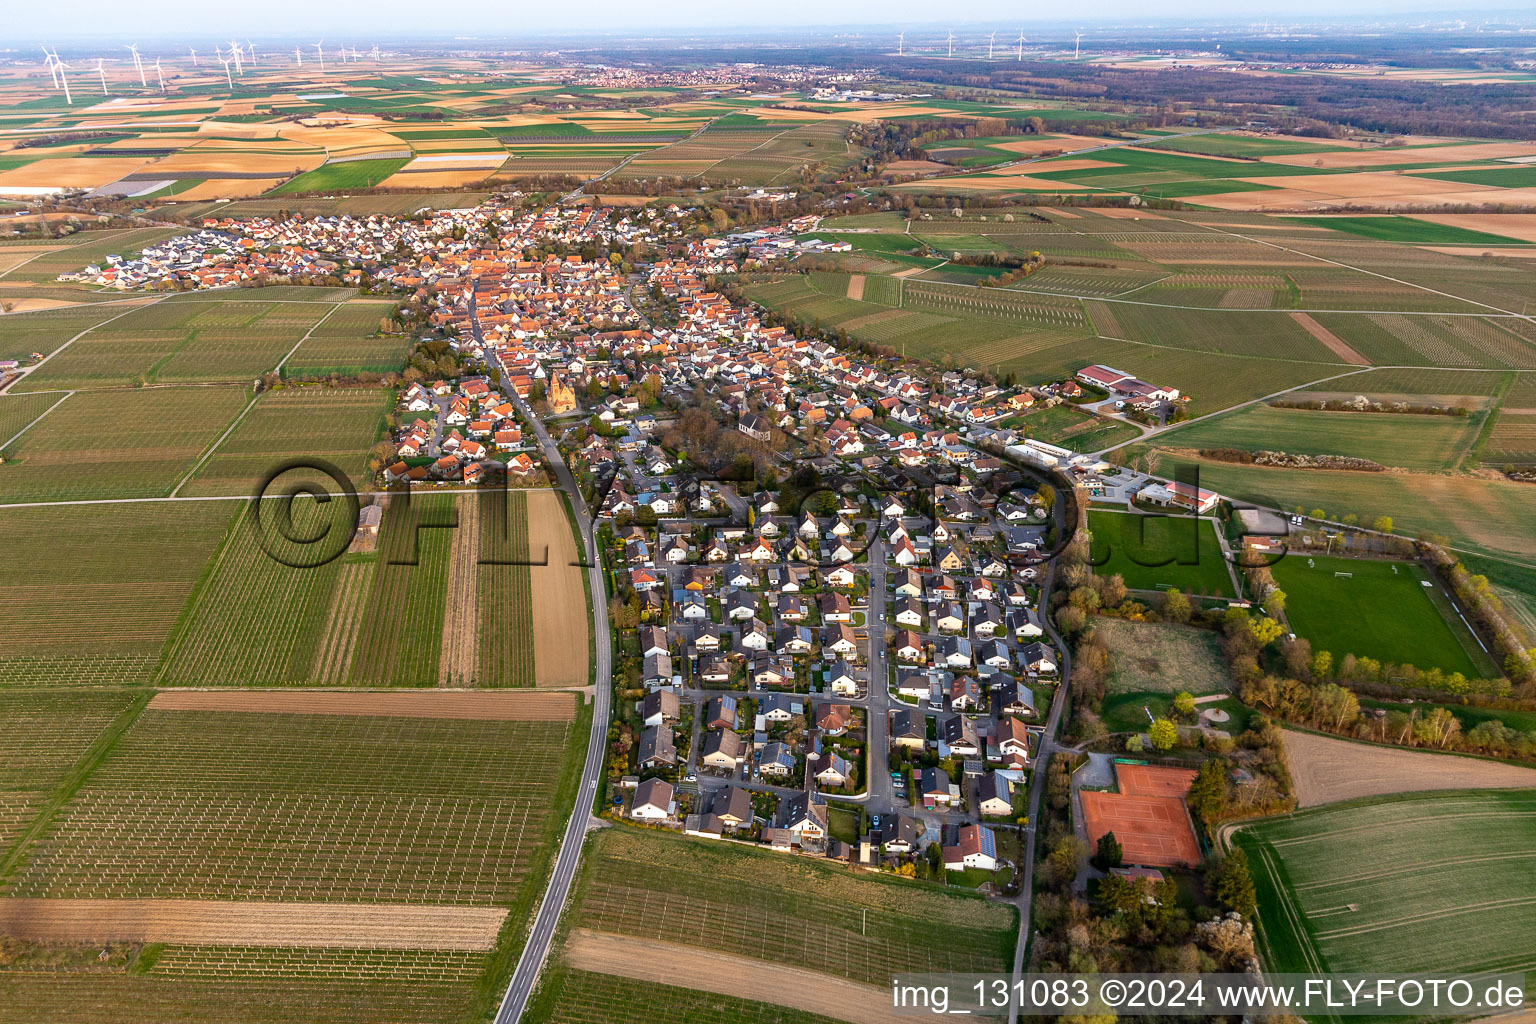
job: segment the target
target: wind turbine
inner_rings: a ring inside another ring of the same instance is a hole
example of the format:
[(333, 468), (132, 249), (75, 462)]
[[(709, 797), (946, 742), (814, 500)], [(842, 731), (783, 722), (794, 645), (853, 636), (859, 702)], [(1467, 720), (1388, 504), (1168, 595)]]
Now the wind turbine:
[(250, 56), (250, 61), (254, 67), (258, 63), (257, 58), (257, 54), (253, 43), (248, 40), (247, 42), (247, 46)]
[(294, 52), (297, 67), (298, 66), (302, 67), (302, 55), (300, 47), (296, 46)]
[(52, 53), (45, 47), (41, 47), (45, 55), (45, 62), (47, 67), (50, 72), (54, 89), (59, 88), (59, 76), (56, 65), (58, 59), (56, 53)]
[(198, 67), (197, 55), (197, 51), (189, 47), (189, 50), (194, 67)]
[(996, 32), (989, 33), (989, 51), (988, 58), (990, 61), (993, 57), (993, 52), (995, 41)]
[(954, 36), (952, 31), (949, 31), (948, 36), (948, 56), (952, 58), (953, 54), (953, 46)]
[(141, 78), (141, 86), (147, 88), (147, 81), (140, 57), (136, 45), (130, 45), (124, 47), (130, 49), (135, 66), (139, 73)]
[(244, 75), (242, 60), (242, 50), (239, 44), (231, 39), (231, 51), (236, 73)]
[(233, 92), (233, 85), (232, 76), (230, 72), (231, 59), (221, 57), (220, 61), (225, 70), (229, 89)]
[(375, 63), (380, 62), (380, 51), (378, 45), (374, 44), (372, 48), (371, 55)]
[(98, 57), (97, 68), (100, 78), (103, 96), (109, 95), (105, 73), (102, 59)]
[(1080, 29), (1075, 34), (1074, 60), (1079, 59), (1080, 53), (1080, 41), (1084, 34)]
[(315, 44), (319, 61), (320, 71), (324, 72), (323, 51), (323, 39)]
[(65, 72), (68, 65), (59, 60), (55, 50), (54, 59), (54, 63), (58, 70), (59, 79), (65, 93), (67, 105), (72, 105), (72, 99)]
[(166, 90), (162, 72), (160, 58), (157, 58), (155, 66), (160, 91), (165, 94)]
[(898, 56), (904, 56), (904, 31), (898, 34)]
[(1017, 56), (1017, 61), (1022, 62), (1022, 45), (1027, 41), (1021, 29), (1017, 42), (1018, 49)]

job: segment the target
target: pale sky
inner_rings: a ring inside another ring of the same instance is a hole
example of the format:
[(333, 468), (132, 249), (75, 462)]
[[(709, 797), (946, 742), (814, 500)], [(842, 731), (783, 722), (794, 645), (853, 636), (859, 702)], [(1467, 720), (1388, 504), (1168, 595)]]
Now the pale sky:
[(1488, 11), (1509, 11), (1524, 21), (1536, 21), (1530, 5), (1519, 0), (1477, 0), (1476, 4), (1423, 0), (1296, 0), (1235, 5), (1228, 0), (1175, 0), (1149, 7), (1143, 0), (1081, 0), (1071, 5), (1071, 23), (1060, 20), (1061, 7), (979, 0), (955, 0), (938, 8), (928, 0), (891, 0), (861, 11), (819, 0), (779, 0), (771, 4), (724, 3), (719, 0), (674, 0), (663, 5), (596, 0), (573, 4), (511, 4), (489, 0), (453, 0), (445, 5), (405, 0), (318, 2), (314, 0), (262, 0), (247, 4), (216, 4), (201, 0), (86, 0), (59, 6), (10, 0), (0, 26), (0, 48), (31, 50), (38, 43), (116, 35), (142, 42), (155, 39), (234, 34), (256, 40), (308, 39), (322, 33), (340, 41), (401, 39), (406, 36), (435, 40), (460, 36), (513, 42), (549, 33), (666, 32), (693, 29), (712, 34), (726, 28), (755, 27), (769, 33), (824, 26), (878, 35), (898, 28), (939, 27), (934, 15), (941, 9), (947, 26), (1069, 28), (1098, 21), (1163, 23), (1194, 18), (1298, 20), (1323, 17), (1407, 15), (1405, 20), (1465, 18), (1472, 22)]

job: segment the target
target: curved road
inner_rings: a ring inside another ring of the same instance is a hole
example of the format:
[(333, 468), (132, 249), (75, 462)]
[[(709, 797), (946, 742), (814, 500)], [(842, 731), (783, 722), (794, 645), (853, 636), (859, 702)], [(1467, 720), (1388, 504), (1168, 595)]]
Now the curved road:
[(561, 487), (569, 497), (585, 547), (595, 643), (593, 715), (585, 762), (572, 810), (558, 851), (548, 886), (496, 1017), (495, 1024), (513, 1024), (518, 1021), (534, 988), (547, 955), (578, 866), (586, 833), (593, 820), (591, 809), (602, 770), (610, 712), (611, 684), (611, 651), (606, 591), (592, 523), (586, 504), (565, 461), (539, 419), (513, 391), (513, 398), (531, 424)]

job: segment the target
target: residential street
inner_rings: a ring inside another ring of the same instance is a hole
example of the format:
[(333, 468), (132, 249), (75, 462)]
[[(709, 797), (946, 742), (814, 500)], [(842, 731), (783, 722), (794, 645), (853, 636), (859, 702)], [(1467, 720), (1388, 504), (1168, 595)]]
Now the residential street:
[(514, 392), (512, 397), (525, 417), (529, 420), (560, 485), (570, 500), (585, 546), (595, 642), (594, 683), (591, 730), (584, 765), (572, 811), (555, 860), (549, 884), (495, 1020), (496, 1024), (512, 1024), (519, 1019), (538, 979), (579, 864), (586, 833), (596, 819), (590, 814), (603, 766), (611, 698), (611, 645), (603, 571), (589, 512), (569, 468), (541, 422)]

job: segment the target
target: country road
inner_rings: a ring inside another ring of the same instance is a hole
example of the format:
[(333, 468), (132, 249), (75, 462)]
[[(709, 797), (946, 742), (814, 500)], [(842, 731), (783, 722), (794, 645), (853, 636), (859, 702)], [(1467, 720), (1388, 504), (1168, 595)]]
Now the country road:
[(594, 687), (591, 730), (584, 765), (568, 824), (562, 836), (549, 883), (502, 1002), (495, 1017), (496, 1024), (511, 1024), (518, 1021), (535, 987), (552, 942), (579, 863), (586, 833), (593, 819), (591, 809), (602, 770), (611, 708), (611, 651), (606, 592), (600, 557), (588, 508), (565, 461), (544, 426), (514, 391), (513, 398), (531, 424), (561, 487), (569, 497), (583, 541), (591, 599), (592, 623), (595, 638)]

